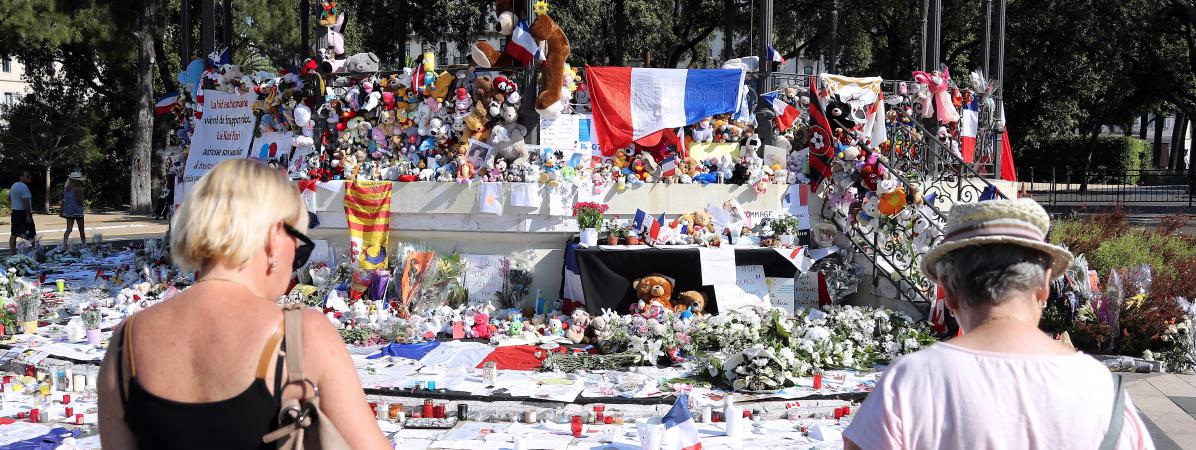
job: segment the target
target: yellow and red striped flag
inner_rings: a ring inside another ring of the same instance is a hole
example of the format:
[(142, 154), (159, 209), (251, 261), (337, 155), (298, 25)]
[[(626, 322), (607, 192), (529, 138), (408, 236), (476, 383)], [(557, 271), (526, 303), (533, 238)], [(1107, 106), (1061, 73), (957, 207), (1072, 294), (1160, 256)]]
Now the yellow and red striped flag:
[(362, 282), (369, 279), (369, 271), (388, 268), (387, 248), (388, 244), (390, 209), (392, 184), (388, 181), (354, 181), (346, 184), (344, 203), (350, 237), (350, 257), (357, 265), (350, 293), (351, 298), (358, 299), (364, 292), (367, 286)]

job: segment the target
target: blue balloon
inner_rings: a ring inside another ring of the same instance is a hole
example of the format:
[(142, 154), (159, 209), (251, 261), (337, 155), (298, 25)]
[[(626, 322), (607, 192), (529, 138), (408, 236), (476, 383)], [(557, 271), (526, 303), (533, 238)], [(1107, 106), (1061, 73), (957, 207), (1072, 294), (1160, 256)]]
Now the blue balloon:
[(196, 96), (202, 84), (200, 82), (205, 69), (205, 65), (202, 60), (196, 59), (197, 60), (192, 60), (184, 71), (180, 72), (177, 78), (181, 85), (192, 85), (193, 88), (191, 93), (192, 97)]

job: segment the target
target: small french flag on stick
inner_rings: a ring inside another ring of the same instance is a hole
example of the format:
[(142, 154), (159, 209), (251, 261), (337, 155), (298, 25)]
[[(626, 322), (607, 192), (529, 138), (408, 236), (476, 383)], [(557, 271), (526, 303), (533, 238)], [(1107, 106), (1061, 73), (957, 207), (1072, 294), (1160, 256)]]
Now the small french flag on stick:
[(167, 114), (171, 112), (178, 102), (179, 94), (176, 92), (167, 94), (159, 98), (155, 106), (155, 114), (160, 115)]
[(520, 21), (517, 27), (513, 30), (510, 41), (506, 47), (505, 52), (525, 66), (531, 63), (540, 49), (538, 44), (530, 32), (528, 24), (524, 21)]
[(780, 98), (780, 91), (773, 91), (761, 95), (761, 97), (773, 110), (776, 114), (775, 122), (778, 130), (783, 132), (790, 128), (801, 115), (800, 111), (796, 107)]
[(965, 163), (971, 163), (974, 161), (978, 124), (978, 102), (974, 97), (973, 100), (964, 106), (961, 121), (961, 127), (960, 131), (961, 137), (961, 156)]
[(662, 177), (668, 177), (675, 176), (677, 172), (677, 159), (675, 155), (669, 157), (662, 161), (661, 166), (662, 173)]
[(672, 407), (664, 416), (662, 422), (664, 426), (664, 430), (661, 448), (671, 450), (702, 450), (702, 445), (699, 439), (699, 433), (689, 408), (689, 401), (688, 394), (681, 393)]
[(776, 63), (785, 64), (786, 60), (773, 46), (769, 45), (768, 48), (768, 52), (769, 60), (773, 62), (778, 62)]

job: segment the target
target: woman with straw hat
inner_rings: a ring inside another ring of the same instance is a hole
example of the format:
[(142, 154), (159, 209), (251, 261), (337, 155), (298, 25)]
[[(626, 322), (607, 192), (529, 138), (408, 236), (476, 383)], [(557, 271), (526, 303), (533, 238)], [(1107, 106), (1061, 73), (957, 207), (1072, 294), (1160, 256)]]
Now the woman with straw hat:
[(987, 201), (953, 206), (943, 241), (924, 256), (920, 269), (946, 292), (946, 306), (957, 317), (963, 335), (897, 359), (877, 384), (844, 434), (846, 448), (879, 449), (1152, 449), (1153, 443), (1119, 378), (1093, 358), (1058, 343), (1037, 328), (1053, 280), (1064, 274), (1073, 258), (1068, 250), (1045, 241), (1051, 223), (1045, 210), (1031, 199)]
[(66, 228), (63, 239), (63, 247), (69, 247), (69, 236), (75, 223), (78, 224), (80, 241), (82, 245), (86, 245), (86, 237), (84, 225), (84, 190), (82, 185), (83, 177), (82, 173), (76, 170), (70, 173), (64, 189), (60, 216), (66, 219)]

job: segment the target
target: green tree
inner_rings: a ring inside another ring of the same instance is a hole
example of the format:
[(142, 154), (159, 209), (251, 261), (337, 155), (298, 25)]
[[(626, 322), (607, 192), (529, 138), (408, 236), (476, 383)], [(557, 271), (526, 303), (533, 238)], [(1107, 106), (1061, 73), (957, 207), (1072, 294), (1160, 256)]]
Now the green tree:
[(69, 107), (94, 93), (60, 75), (40, 73), (38, 77), (27, 78), (36, 94), (26, 95), (11, 107), (4, 108), (0, 115), (0, 142), (7, 156), (13, 159), (18, 167), (34, 166), (42, 169), (44, 193), (43, 198), (43, 213), (49, 214), (51, 200), (50, 195), (54, 170), (75, 167), (92, 162), (101, 156), (92, 130), (98, 119), (95, 111), (88, 107)]

